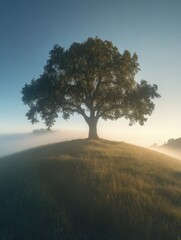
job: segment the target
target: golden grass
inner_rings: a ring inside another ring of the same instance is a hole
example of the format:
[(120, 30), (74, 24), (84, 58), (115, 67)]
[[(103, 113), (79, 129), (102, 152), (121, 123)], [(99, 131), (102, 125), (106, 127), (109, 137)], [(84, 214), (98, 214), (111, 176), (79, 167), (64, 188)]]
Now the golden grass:
[(181, 235), (181, 162), (162, 154), (122, 142), (113, 142), (105, 140), (74, 140), (33, 149), (1, 159), (0, 164), (0, 209), (2, 213), (0, 218), (0, 235), (5, 239), (51, 239), (108, 240), (163, 240), (179, 239)]

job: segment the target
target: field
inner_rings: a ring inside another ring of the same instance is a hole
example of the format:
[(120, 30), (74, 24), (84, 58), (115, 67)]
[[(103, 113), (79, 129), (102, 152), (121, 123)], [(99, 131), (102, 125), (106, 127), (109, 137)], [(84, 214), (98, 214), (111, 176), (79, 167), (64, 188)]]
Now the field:
[(162, 154), (122, 142), (114, 142), (103, 140), (75, 140), (67, 142), (59, 143), (32, 149), (6, 157), (0, 158), (0, 240), (7, 240), (104, 240), (179, 240), (181, 236), (181, 161), (172, 158)]

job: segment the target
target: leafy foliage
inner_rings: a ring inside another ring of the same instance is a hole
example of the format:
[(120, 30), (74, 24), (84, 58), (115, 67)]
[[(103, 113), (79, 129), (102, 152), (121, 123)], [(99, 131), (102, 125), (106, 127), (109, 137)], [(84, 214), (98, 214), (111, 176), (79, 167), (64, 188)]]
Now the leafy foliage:
[(67, 119), (75, 113), (82, 115), (89, 126), (89, 137), (96, 138), (97, 134), (96, 126), (99, 118), (115, 120), (122, 117), (129, 119), (131, 124), (138, 122), (142, 125), (147, 120), (147, 116), (151, 115), (154, 108), (154, 104), (151, 100), (160, 96), (157, 92), (157, 86), (148, 84), (144, 79), (138, 84), (135, 80), (135, 76), (139, 70), (138, 58), (136, 52), (132, 55), (126, 49), (122, 55), (114, 45), (109, 41), (103, 41), (98, 38), (88, 38), (84, 43), (73, 43), (69, 49), (65, 50), (57, 44), (50, 52), (50, 56), (44, 68), (43, 74), (36, 80), (33, 79), (30, 84), (26, 84), (22, 90), (23, 98), (23, 102), (29, 106), (29, 110), (26, 115), (31, 122), (35, 124), (38, 120), (36, 116), (40, 115), (48, 128), (52, 127), (59, 113), (62, 113), (62, 118)]

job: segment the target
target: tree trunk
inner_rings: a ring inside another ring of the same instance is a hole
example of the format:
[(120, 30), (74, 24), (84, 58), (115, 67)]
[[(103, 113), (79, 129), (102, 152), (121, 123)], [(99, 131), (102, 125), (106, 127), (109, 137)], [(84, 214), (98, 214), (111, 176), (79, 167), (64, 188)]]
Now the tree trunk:
[(92, 119), (90, 119), (89, 123), (88, 121), (89, 130), (89, 134), (88, 138), (91, 139), (99, 139), (97, 132), (97, 125), (98, 119), (94, 118)]

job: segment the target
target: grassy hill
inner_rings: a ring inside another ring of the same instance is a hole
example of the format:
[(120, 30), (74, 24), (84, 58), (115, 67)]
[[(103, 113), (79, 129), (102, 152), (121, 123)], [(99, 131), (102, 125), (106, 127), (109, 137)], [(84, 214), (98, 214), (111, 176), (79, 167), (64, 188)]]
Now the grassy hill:
[(40, 147), (6, 157), (0, 158), (0, 239), (7, 240), (105, 240), (178, 240), (181, 235), (181, 161), (176, 160), (159, 153), (124, 143), (102, 140), (98, 141), (84, 140), (76, 140)]

